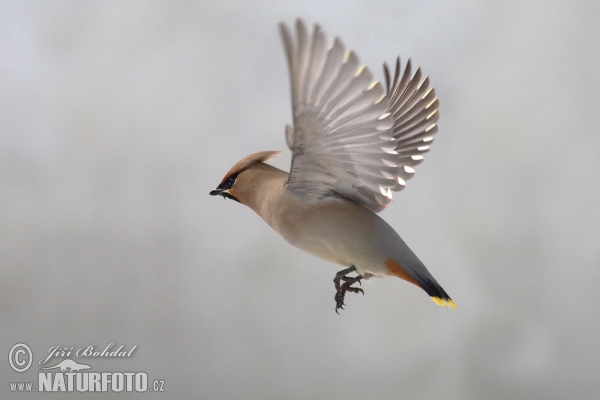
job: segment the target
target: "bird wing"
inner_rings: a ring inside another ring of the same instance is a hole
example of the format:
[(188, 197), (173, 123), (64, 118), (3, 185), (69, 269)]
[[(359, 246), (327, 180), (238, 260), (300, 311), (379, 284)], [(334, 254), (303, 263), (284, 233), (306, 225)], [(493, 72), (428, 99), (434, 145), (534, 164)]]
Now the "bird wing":
[(388, 90), (386, 94), (379, 82), (373, 82), (371, 74), (367, 68), (359, 65), (358, 59), (352, 51), (346, 52), (343, 43), (336, 37), (328, 48), (324, 32), (316, 24), (310, 36), (302, 20), (296, 20), (296, 42), (286, 25), (279, 24), (287, 57), (290, 75), (294, 127), (286, 126), (286, 141), (292, 152), (292, 163), (287, 188), (302, 196), (314, 198), (330, 194), (337, 194), (351, 199), (376, 212), (381, 211), (392, 199), (392, 192), (402, 190), (406, 180), (414, 174), (413, 166), (421, 162), (436, 129), (438, 103), (433, 90), (428, 90), (428, 78), (420, 83), (420, 69), (410, 78), (410, 61), (401, 78), (398, 59), (394, 80), (390, 82), (388, 68), (384, 66)]

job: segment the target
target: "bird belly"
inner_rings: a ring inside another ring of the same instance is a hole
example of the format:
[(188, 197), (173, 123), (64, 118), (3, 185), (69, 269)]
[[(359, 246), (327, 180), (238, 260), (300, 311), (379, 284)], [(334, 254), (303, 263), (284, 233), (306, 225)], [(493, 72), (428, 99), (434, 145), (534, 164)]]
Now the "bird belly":
[(277, 231), (291, 244), (312, 255), (346, 267), (355, 266), (358, 273), (366, 277), (374, 275), (388, 275), (388, 270), (385, 264), (385, 244), (377, 240), (381, 233), (377, 223), (382, 220), (370, 211), (362, 207), (346, 201), (334, 200), (329, 205), (326, 201), (318, 206), (302, 210), (293, 217), (293, 221), (283, 224), (284, 228)]

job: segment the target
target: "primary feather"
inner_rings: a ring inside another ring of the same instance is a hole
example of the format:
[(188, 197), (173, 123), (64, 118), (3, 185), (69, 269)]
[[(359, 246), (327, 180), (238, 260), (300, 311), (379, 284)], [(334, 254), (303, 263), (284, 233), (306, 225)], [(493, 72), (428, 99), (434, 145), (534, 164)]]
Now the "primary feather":
[(292, 163), (287, 188), (304, 197), (317, 198), (333, 192), (353, 200), (375, 212), (381, 211), (392, 200), (392, 192), (402, 190), (406, 180), (413, 176), (415, 166), (423, 160), (422, 154), (428, 151), (433, 135), (437, 130), (436, 122), (439, 117), (437, 110), (439, 103), (427, 78), (422, 81), (420, 70), (410, 77), (411, 64), (409, 60), (402, 76), (398, 58), (394, 78), (390, 81), (389, 70), (385, 65), (387, 94), (378, 81), (373, 81), (370, 71), (359, 63), (357, 56), (351, 51), (346, 52), (341, 40), (336, 37), (328, 48), (324, 32), (316, 24), (310, 35), (301, 19), (297, 20), (295, 40), (289, 29), (282, 23), (280, 27), (289, 66), (293, 116), (293, 127), (286, 126), (286, 141), (292, 152)]

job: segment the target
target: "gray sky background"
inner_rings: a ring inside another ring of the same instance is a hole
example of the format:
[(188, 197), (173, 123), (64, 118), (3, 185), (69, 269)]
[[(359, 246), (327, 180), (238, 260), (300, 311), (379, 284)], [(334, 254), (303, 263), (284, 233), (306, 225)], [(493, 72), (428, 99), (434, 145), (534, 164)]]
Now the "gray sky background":
[[(138, 346), (132, 359), (84, 359), (97, 371), (146, 371), (151, 379), (164, 379), (166, 391), (160, 398), (246, 399), (589, 399), (600, 392), (600, 137), (598, 133), (600, 77), (600, 2), (531, 1), (487, 2), (469, 1), (320, 1), (296, 2), (0, 1), (0, 354), (0, 397), (22, 399), (28, 395), (9, 393), (8, 381), (37, 381), (38, 363), (54, 345), (78, 348), (88, 344)], [(292, 248), (244, 205), (207, 196), (239, 158), (259, 150), (284, 150), (274, 165), (287, 171), (290, 160), (284, 141), (284, 125), (291, 122), (287, 69), (276, 23), (293, 21), (297, 16), (321, 24), (330, 38), (337, 34), (380, 79), (382, 62), (410, 58), (428, 74), (440, 100), (440, 131), (417, 175), (381, 216), (401, 234), (458, 304), (457, 311), (435, 306), (422, 291), (398, 279), (377, 279), (364, 284), (365, 296), (349, 296), (342, 316), (335, 315), (332, 278), (339, 268)], [(12, 344), (26, 342), (35, 354), (33, 368), (18, 375), (5, 361)], [(80, 396), (101, 399), (120, 397), (112, 392)], [(121, 394), (129, 398), (148, 398), (147, 394)], [(60, 393), (43, 398), (65, 398)]]

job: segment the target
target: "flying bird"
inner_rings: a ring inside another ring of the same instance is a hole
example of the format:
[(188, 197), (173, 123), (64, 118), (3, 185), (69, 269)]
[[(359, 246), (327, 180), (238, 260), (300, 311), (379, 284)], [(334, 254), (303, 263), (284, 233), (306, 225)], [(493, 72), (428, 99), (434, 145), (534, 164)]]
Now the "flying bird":
[(278, 151), (262, 151), (246, 156), (234, 165), (210, 194), (234, 200), (249, 207), (291, 244), (313, 255), (345, 267), (335, 275), (335, 311), (343, 309), (346, 292), (365, 293), (354, 285), (372, 277), (396, 276), (423, 289), (437, 305), (455, 308), (455, 303), (394, 229), (377, 215), (392, 201), (392, 193), (403, 189), (415, 172), (414, 167), (423, 161), (423, 154), (429, 151), (437, 127), (439, 102), (428, 78), (421, 79), (420, 67), (412, 76), (410, 59), (402, 72), (398, 57), (392, 79), (388, 66), (384, 64), (386, 91), (372, 76), (368, 69), (360, 64), (355, 53), (347, 50), (337, 36), (328, 47), (325, 33), (316, 24), (310, 33), (301, 19), (295, 23), (295, 36), (284, 23), (279, 25), (289, 68), (293, 117), (293, 126), (286, 126), (285, 137), (292, 154), (290, 173), (285, 172), (266, 163)]

